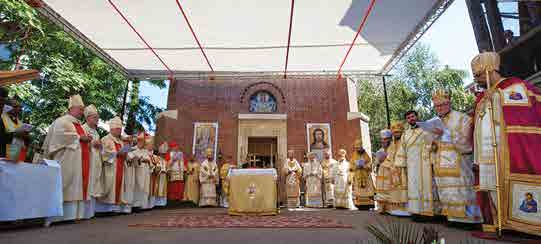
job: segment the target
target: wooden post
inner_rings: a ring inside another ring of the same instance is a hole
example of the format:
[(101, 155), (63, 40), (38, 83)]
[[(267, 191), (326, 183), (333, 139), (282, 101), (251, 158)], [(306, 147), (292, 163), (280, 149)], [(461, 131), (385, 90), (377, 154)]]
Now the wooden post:
[(499, 51), (505, 47), (505, 40), (503, 26), (500, 12), (498, 8), (498, 0), (485, 0), (485, 6), (487, 13), (488, 22), (490, 26), (490, 32), (492, 37), (492, 41), (494, 49), (493, 51)]
[(481, 4), (481, 0), (466, 0), (467, 5), (469, 14), (473, 29), (477, 44), (479, 52), (488, 51), (493, 50), (493, 48), (490, 41), (490, 37), (486, 20), (483, 11)]

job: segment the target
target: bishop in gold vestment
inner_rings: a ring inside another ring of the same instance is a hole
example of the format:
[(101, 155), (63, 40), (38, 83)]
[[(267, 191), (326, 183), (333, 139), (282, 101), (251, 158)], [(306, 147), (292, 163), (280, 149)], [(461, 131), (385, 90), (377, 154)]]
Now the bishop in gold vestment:
[(476, 196), (474, 190), (474, 182), (471, 139), (472, 127), (472, 121), (470, 117), (463, 113), (451, 110), (451, 103), (449, 95), (444, 90), (436, 90), (433, 94), (432, 98), (436, 112), (443, 122), (445, 128), (436, 128), (433, 132), (435, 136), (434, 145), (436, 149), (431, 157), (433, 161), (434, 176), (441, 208), (442, 215), (447, 216), (449, 221), (468, 223), (478, 223), (482, 222), (481, 213), (476, 201)]
[(397, 153), (403, 145), (401, 139), (404, 128), (403, 124), (400, 122), (393, 122), (391, 125), (391, 129), (393, 136), (393, 140), (387, 150), (387, 156), (384, 161), (379, 167), (376, 179), (377, 196), (378, 204), (378, 208), (381, 213), (385, 212), (397, 216), (407, 216), (411, 215), (407, 211), (407, 204), (408, 200), (407, 191), (407, 170), (404, 158), (397, 156)]
[(199, 175), (200, 187), (200, 193), (199, 206), (210, 206), (214, 207), (218, 206), (217, 200), (216, 187), (219, 180), (218, 167), (214, 159), (213, 149), (207, 149), (206, 154), (206, 160), (201, 163)]
[(288, 157), (283, 165), (282, 171), (285, 176), (285, 188), (287, 203), (287, 208), (295, 208), (299, 207), (300, 203), (300, 188), (302, 173), (302, 169), (300, 165), (297, 160), (293, 157), (294, 153), (291, 149), (288, 152)]
[(195, 159), (191, 158), (188, 161), (188, 163), (186, 173), (187, 178), (186, 179), (186, 183), (184, 195), (184, 200), (186, 201), (190, 201), (197, 205), (198, 205), (199, 201), (199, 177), (200, 165)]
[(167, 162), (165, 157), (169, 150), (167, 142), (163, 142), (158, 149), (159, 156), (154, 156), (154, 166), (153, 170), (154, 174), (153, 190), (154, 200), (154, 206), (167, 206), (167, 182), (168, 184), (167, 175)]
[(352, 165), (353, 171), (353, 180), (352, 184), (353, 196), (353, 201), (356, 207), (359, 208), (362, 206), (370, 206), (374, 204), (373, 200), (374, 194), (374, 187), (373, 181), (371, 176), (372, 168), (372, 162), (371, 158), (362, 146), (361, 140), (357, 139), (354, 144), (354, 150), (352, 156), (350, 160)]
[(232, 157), (229, 156), (227, 161), (223, 163), (220, 169), (220, 176), (222, 191), (221, 201), (221, 205), (224, 207), (228, 207), (228, 197), (230, 192), (229, 189), (229, 173), (231, 169), (236, 168), (236, 167), (237, 166), (232, 163)]

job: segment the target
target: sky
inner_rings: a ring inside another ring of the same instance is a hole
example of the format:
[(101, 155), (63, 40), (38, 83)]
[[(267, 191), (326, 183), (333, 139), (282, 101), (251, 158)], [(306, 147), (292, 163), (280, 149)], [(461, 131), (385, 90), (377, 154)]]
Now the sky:
[[(447, 65), (451, 68), (466, 70), (470, 76), (465, 79), (465, 84), (471, 83), (472, 79), (471, 72), (469, 66), (470, 61), (478, 52), (477, 46), (467, 8), (464, 0), (455, 0), (454, 2), (421, 38), (420, 41), (429, 45), (440, 61), (441, 65)], [(160, 89), (150, 86), (147, 82), (142, 82), (142, 86), (140, 90), (140, 96), (148, 96), (153, 104), (165, 109), (167, 101), (168, 88)], [(512, 10), (512, 6), (503, 6), (506, 10)], [(512, 26), (512, 23), (504, 23), (505, 26)]]

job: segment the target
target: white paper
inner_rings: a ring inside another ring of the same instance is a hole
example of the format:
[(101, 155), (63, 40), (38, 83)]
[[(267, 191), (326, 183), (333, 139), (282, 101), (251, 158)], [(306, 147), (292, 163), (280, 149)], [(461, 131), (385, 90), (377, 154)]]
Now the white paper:
[(445, 128), (445, 126), (442, 121), (439, 117), (435, 117), (433, 118), (423, 122), (417, 122), (417, 126), (422, 129), (424, 130), (432, 133), (432, 131), (436, 128), (438, 128), (444, 130)]
[(4, 105), (2, 113), (7, 113), (11, 111), (12, 109), (13, 111), (13, 107), (9, 105)]
[(387, 153), (385, 151), (381, 150), (382, 151), (377, 151), (376, 154), (375, 153), (377, 159), (382, 160), (386, 158), (387, 157)]
[(131, 146), (129, 145), (124, 145), (120, 150), (119, 152), (122, 153), (127, 153), (131, 151)]
[(44, 163), (48, 166), (55, 167), (60, 167), (60, 166), (58, 162), (59, 161), (53, 160), (44, 159), (44, 161), (43, 159)]
[(22, 126), (14, 130), (17, 132), (30, 132), (32, 130), (33, 126), (29, 124), (23, 124)]
[(449, 129), (445, 129), (444, 128), (443, 133), (440, 139), (441, 142), (450, 143), (452, 142), (451, 134)]

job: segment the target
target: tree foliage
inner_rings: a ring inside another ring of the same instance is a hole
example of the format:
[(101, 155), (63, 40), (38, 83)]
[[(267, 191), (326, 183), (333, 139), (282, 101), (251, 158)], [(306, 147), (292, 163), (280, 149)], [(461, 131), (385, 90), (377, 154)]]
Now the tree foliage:
[[(421, 43), (413, 47), (397, 66), (391, 76), (387, 80), (387, 88), (391, 121), (403, 121), (405, 112), (409, 110), (416, 110), (419, 114), (419, 120), (425, 120), (435, 116), (432, 106), (431, 95), (433, 90), (440, 88), (448, 91), (451, 96), (452, 104), (453, 109), (460, 111), (466, 112), (470, 110), (473, 104), (473, 96), (464, 89), (463, 81), (466, 77), (466, 71), (453, 69), (446, 66), (442, 67), (437, 58), (431, 51), (427, 45)], [(379, 148), (379, 131), (387, 127), (387, 121), (385, 108), (383, 87), (381, 78), (375, 79), (364, 79), (358, 81), (360, 93), (359, 100), (359, 106), (360, 110), (371, 118), (370, 123), (370, 131), (373, 148)]]
[[(41, 70), (41, 79), (11, 86), (10, 93), (19, 97), (23, 105), (23, 120), (33, 125), (38, 129), (34, 133), (38, 136), (42, 136), (47, 126), (56, 118), (62, 115), (67, 109), (67, 102), (70, 95), (81, 94), (86, 105), (93, 104), (98, 108), (102, 120), (106, 121), (120, 114), (122, 107), (127, 80), (122, 74), (100, 59), (57, 26), (38, 15), (35, 10), (25, 4), (24, 1), (0, 0), (0, 16), (9, 16), (10, 21), (18, 22), (21, 26), (28, 27), (32, 33), (25, 38), (11, 38), (6, 45), (12, 52), (11, 59), (2, 63), (2, 69), (12, 69), (21, 53), (25, 56), (20, 61), (22, 67)], [(161, 109), (149, 103), (148, 98), (144, 98), (139, 102), (138, 89), (132, 89), (129, 95), (132, 99), (134, 106), (129, 106), (128, 113), (133, 114), (135, 127), (141, 127), (141, 123), (151, 124), (152, 120)], [(161, 87), (165, 85), (164, 81), (154, 81), (150, 83)], [(23, 14), (12, 14), (21, 12)]]

